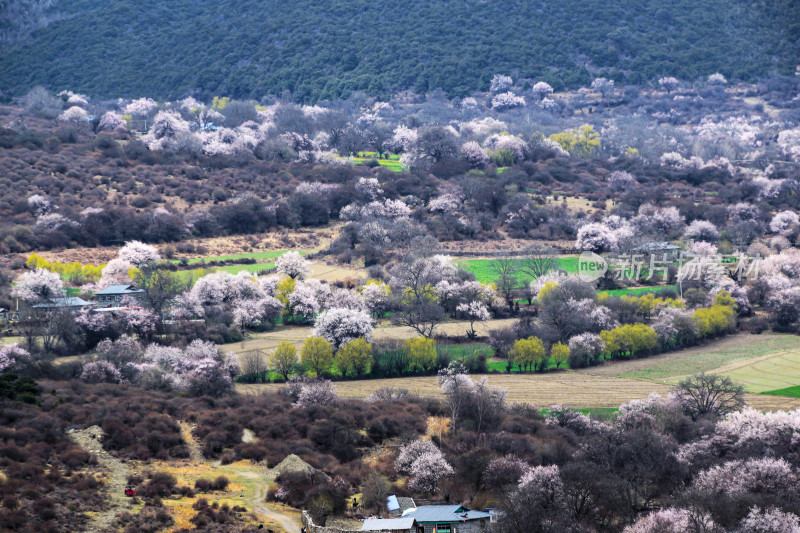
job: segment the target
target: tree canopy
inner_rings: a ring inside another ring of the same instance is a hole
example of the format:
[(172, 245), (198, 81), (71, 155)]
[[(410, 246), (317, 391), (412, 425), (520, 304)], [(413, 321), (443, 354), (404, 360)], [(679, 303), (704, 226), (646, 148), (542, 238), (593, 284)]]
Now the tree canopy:
[[(166, 3), (155, 0), (63, 0), (33, 13), (34, 21), (12, 16), (12, 27), (2, 35), (13, 45), (4, 44), (0, 53), (0, 91), (19, 96), (39, 83), (55, 90), (70, 89), (98, 97), (131, 97), (176, 98), (190, 94), (209, 100), (216, 95), (256, 99), (289, 91), (296, 101), (310, 102), (346, 96), (357, 90), (378, 96), (409, 89), (422, 93), (440, 88), (451, 96), (464, 96), (478, 89), (487, 90), (494, 74), (545, 81), (555, 89), (589, 85), (597, 75), (621, 83), (641, 84), (669, 75), (690, 81), (719, 71), (729, 79), (751, 79), (774, 72), (792, 75), (799, 52), (797, 11), (789, 0), (747, 2), (743, 0), (678, 0), (666, 4), (639, 0), (611, 3), (600, 0), (572, 0), (556, 3), (517, 1), (485, 2), (476, 0), (415, 2), (354, 0), (281, 2), (181, 0)], [(22, 0), (16, 0), (3, 7), (10, 14)]]

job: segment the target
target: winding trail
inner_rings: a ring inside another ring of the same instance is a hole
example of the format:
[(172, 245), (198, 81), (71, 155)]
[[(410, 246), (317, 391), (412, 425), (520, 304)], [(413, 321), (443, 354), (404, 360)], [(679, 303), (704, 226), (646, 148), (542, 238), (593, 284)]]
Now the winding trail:
[[(299, 519), (266, 504), (266, 499), (269, 481), (272, 477), (267, 469), (254, 465), (252, 468), (225, 466), (224, 470), (233, 471), (237, 475), (254, 481), (255, 490), (253, 495), (247, 498), (248, 503), (252, 506), (252, 512), (278, 527), (286, 533), (301, 533)], [(194, 426), (184, 421), (180, 421), (181, 434), (188, 447), (192, 463), (209, 463), (204, 459), (200, 445), (193, 435)], [(242, 442), (252, 442), (258, 440), (251, 430), (245, 428), (242, 437)], [(218, 460), (210, 463), (217, 467), (221, 467)]]
[(87, 527), (87, 531), (94, 532), (110, 527), (118, 513), (128, 508), (128, 501), (124, 493), (130, 471), (127, 465), (104, 450), (102, 446), (103, 430), (97, 425), (81, 430), (73, 430), (69, 432), (70, 438), (84, 450), (95, 457), (99, 465), (110, 472), (110, 477), (104, 482), (104, 488), (107, 493), (106, 501), (108, 508), (92, 516)]
[(260, 481), (257, 485), (255, 492), (252, 497), (247, 500), (252, 506), (252, 511), (257, 514), (278, 525), (281, 529), (287, 533), (300, 533), (301, 529), (297, 519), (276, 509), (269, 507), (266, 503), (267, 484), (264, 479), (265, 475), (250, 470), (246, 471), (240, 471), (240, 476)]

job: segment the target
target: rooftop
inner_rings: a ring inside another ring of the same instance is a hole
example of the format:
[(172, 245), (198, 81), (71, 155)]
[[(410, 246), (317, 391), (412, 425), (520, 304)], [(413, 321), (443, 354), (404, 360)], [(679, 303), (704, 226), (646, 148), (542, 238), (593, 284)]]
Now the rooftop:
[(681, 249), (681, 247), (670, 243), (665, 241), (660, 242), (649, 242), (635, 248), (635, 250), (677, 250)]
[(457, 505), (432, 505), (428, 506), (422, 506), (411, 509), (403, 513), (402, 518), (414, 518), (420, 523), (432, 522), (443, 523), (452, 523), (478, 519), (488, 519), (491, 517), (490, 513), (479, 511), (473, 511), (463, 506)]
[(61, 298), (49, 301), (50, 302), (38, 304), (33, 306), (35, 308), (50, 308), (73, 307), (79, 307), (91, 305), (91, 303), (84, 300), (78, 297), (68, 297), (64, 298)]
[(416, 508), (416, 504), (412, 497), (405, 497), (399, 496), (391, 495), (387, 497), (387, 510), (394, 512), (400, 511), (401, 512), (407, 509)]
[(414, 518), (410, 518), (402, 517), (404, 518), (382, 519), (365, 519), (362, 527), (362, 531), (381, 531), (404, 530), (409, 530), (414, 527), (416, 521)]
[(135, 294), (143, 292), (143, 290), (135, 288), (133, 285), (112, 285), (100, 290), (95, 292), (94, 295), (124, 294)]

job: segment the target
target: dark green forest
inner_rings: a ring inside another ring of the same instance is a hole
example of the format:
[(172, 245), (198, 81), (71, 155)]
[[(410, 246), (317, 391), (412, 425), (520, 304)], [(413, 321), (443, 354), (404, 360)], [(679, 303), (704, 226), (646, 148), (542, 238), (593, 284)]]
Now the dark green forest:
[[(612, 78), (621, 83), (643, 85), (665, 75), (691, 80), (718, 71), (730, 79), (751, 81), (774, 73), (793, 74), (800, 57), (800, 2), (792, 0), (334, 0), (62, 0), (45, 10), (50, 23), (0, 47), (0, 89), (8, 96), (19, 96), (38, 83), (52, 90), (70, 89), (96, 97), (149, 97), (169, 99), (190, 95), (205, 99), (215, 95), (257, 99), (290, 91), (295, 101), (310, 102), (347, 96), (355, 90), (379, 96), (409, 89), (422, 93), (441, 87), (452, 97), (486, 89), (493, 74), (548, 81), (556, 89), (587, 85), (595, 75)], [(0, 18), (16, 4), (11, 0), (0, 3)]]

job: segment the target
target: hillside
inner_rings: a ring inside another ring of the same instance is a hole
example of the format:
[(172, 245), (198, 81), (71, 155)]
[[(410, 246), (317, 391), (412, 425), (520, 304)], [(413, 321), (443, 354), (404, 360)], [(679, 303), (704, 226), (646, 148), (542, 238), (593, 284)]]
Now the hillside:
[(54, 91), (67, 88), (97, 97), (150, 96), (156, 98), (174, 98), (190, 94), (207, 99), (214, 95), (258, 98), (290, 91), (296, 101), (310, 102), (347, 95), (354, 90), (383, 95), (407, 89), (423, 92), (442, 87), (450, 96), (462, 96), (486, 87), (494, 73), (508, 73), (516, 78), (543, 79), (558, 89), (586, 84), (597, 74), (612, 78), (619, 83), (645, 83), (665, 74), (689, 80), (718, 71), (732, 79), (751, 80), (774, 72), (793, 74), (800, 51), (800, 13), (794, 0), (761, 1), (729, 0), (628, 0), (611, 3), (603, 0), (525, 1), (437, 0), (433, 1), (299, 0), (284, 3), (273, 0), (62, 0), (58, 2), (16, 1), (0, 3), (0, 19), (6, 36), (17, 36), (0, 53), (0, 91), (16, 97), (39, 83)]

